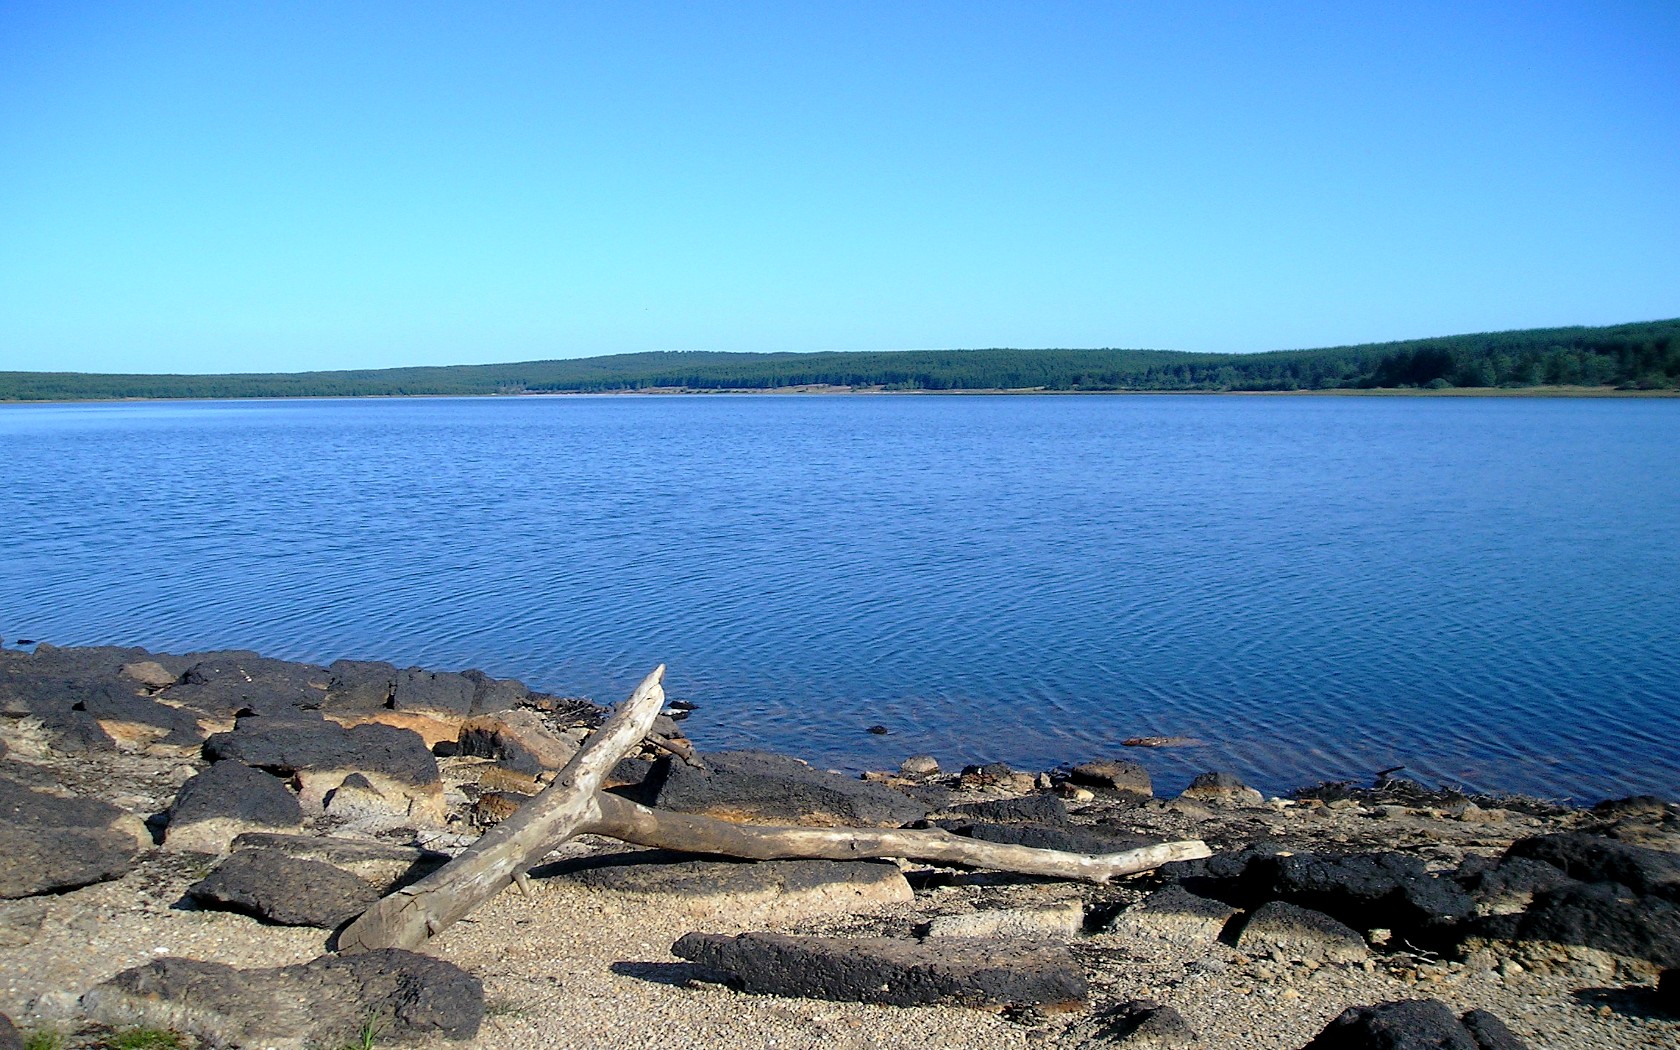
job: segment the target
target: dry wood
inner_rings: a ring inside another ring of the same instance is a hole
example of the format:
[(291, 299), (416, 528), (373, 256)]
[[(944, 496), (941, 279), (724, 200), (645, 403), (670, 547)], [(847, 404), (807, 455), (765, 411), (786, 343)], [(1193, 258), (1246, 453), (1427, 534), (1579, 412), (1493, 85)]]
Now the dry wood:
[(649, 674), (599, 731), (593, 734), (548, 787), (521, 807), (512, 817), (490, 830), (453, 861), (418, 882), (391, 893), (339, 934), (339, 951), (349, 953), (390, 947), (415, 948), (490, 898), (585, 823), (597, 818), (596, 793), (607, 772), (645, 736), (665, 700), (661, 684), (665, 668), (662, 664)]
[(577, 832), (608, 836), (639, 845), (760, 860), (804, 858), (847, 860), (898, 858), (1096, 882), (1148, 870), (1168, 862), (1204, 858), (1212, 854), (1200, 839), (1172, 842), (1105, 855), (1091, 855), (989, 842), (935, 830), (763, 827), (745, 826), (705, 817), (647, 808), (607, 792), (595, 799), (600, 817)]

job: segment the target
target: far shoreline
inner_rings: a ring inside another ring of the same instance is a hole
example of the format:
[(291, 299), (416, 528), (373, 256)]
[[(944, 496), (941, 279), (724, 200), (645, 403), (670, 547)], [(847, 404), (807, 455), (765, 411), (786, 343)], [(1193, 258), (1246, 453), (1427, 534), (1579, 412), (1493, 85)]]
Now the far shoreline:
[(1680, 399), (1680, 389), (1629, 389), (1577, 386), (1405, 388), (1385, 387), (1282, 390), (1068, 390), (1037, 388), (988, 388), (893, 390), (868, 387), (804, 385), (769, 388), (713, 388), (657, 387), (615, 390), (557, 390), (510, 393), (317, 394), (216, 397), (161, 397), (0, 399), (0, 405), (135, 404), (289, 401), (334, 401), (456, 399), (512, 400), (532, 398), (716, 396), (734, 395), (775, 396), (1091, 396), (1342, 397), (1546, 399)]

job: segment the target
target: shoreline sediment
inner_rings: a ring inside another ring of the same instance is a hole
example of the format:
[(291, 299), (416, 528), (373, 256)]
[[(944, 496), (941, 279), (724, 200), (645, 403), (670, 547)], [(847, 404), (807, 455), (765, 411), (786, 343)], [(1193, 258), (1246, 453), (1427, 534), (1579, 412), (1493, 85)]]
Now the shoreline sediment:
[[(604, 839), (566, 843), (521, 891), (506, 891), (424, 948), (478, 998), (450, 999), (454, 1028), (394, 1035), (377, 1045), (647, 1046), (651, 1018), (665, 1045), (1001, 1047), (1123, 1045), (1151, 1002), (1170, 1008), (1196, 1041), (1158, 1044), (1298, 1049), (1346, 1009), (1402, 999), (1439, 999), (1453, 1016), (1486, 1008), (1532, 1047), (1670, 1046), (1680, 1033), (1655, 985), (1680, 941), (1615, 939), (1625, 919), (1662, 926), (1680, 895), (1680, 807), (1650, 797), (1581, 809), (1516, 798), (1466, 797), (1392, 779), (1365, 787), (1329, 785), (1267, 800), (1228, 775), (1206, 777), (1178, 797), (1158, 798), (1134, 755), (1100, 756), (1072, 770), (1020, 771), (999, 765), (943, 773), (926, 757), (856, 779), (825, 774), (784, 756), (709, 756), (698, 771), (651, 747), (614, 770), (610, 789), (653, 806), (762, 823), (921, 825), (994, 841), (1098, 852), (1144, 841), (1203, 838), (1216, 857), (1099, 886), (904, 863), (807, 868), (645, 855)], [(0, 650), (0, 779), (19, 806), (74, 808), (82, 825), (37, 821), (28, 839), (81, 843), (32, 867), (17, 837), (0, 868), (0, 1014), (92, 1047), (111, 1018), (138, 1010), (111, 981), (169, 958), (255, 970), (329, 959), (336, 913), (322, 910), (323, 884), (287, 897), (278, 876), (240, 890), (233, 857), (287, 871), (304, 859), (341, 872), (353, 897), (399, 859), (452, 855), (520, 806), (599, 725), (602, 709), (502, 680), (346, 660), (325, 669), (230, 653), (174, 657), (128, 649), (45, 648), (32, 655)], [(940, 926), (984, 934), (1011, 967), (1049, 958), (1084, 989), (1078, 1003), (897, 1006), (733, 991), (759, 978), (715, 974), (674, 951), (688, 936), (797, 935), (809, 952), (844, 943), (959, 957)], [(1568, 909), (1592, 906), (1594, 943), (1569, 943)], [(656, 732), (681, 742), (681, 722), (662, 720)], [(1621, 897), (1600, 899), (1612, 867)]]

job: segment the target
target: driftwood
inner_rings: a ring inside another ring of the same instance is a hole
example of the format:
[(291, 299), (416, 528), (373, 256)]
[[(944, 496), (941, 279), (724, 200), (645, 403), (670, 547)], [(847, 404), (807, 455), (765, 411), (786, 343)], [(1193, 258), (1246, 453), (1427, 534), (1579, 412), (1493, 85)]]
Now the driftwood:
[(390, 947), (415, 948), (514, 882), (524, 888), (525, 872), (551, 850), (578, 833), (602, 835), (640, 845), (761, 860), (797, 858), (843, 859), (898, 858), (1098, 882), (1146, 870), (1167, 862), (1210, 856), (1207, 846), (1199, 840), (1174, 842), (1105, 855), (1089, 855), (974, 840), (937, 830), (768, 827), (749, 827), (705, 817), (656, 810), (598, 790), (614, 765), (647, 734), (664, 701), (662, 664), (646, 677), (632, 695), (586, 743), (548, 787), (440, 870), (387, 896), (341, 932), (337, 947), (345, 954)]
[(338, 937), (341, 953), (388, 948), (414, 948), (499, 892), (587, 821), (597, 817), (596, 793), (607, 773), (646, 734), (665, 700), (661, 684), (665, 669), (662, 664), (649, 674), (599, 731), (592, 735), (550, 785), (507, 819), (490, 830), (459, 856), (427, 877), (391, 893), (348, 926)]
[(1149, 870), (1167, 862), (1204, 858), (1212, 854), (1201, 840), (1170, 842), (1111, 854), (1091, 855), (983, 841), (937, 830), (770, 827), (745, 826), (707, 817), (669, 812), (642, 806), (616, 795), (602, 794), (596, 798), (600, 819), (579, 829), (583, 833), (607, 836), (638, 845), (759, 860), (806, 858), (845, 860), (896, 858), (1097, 882)]

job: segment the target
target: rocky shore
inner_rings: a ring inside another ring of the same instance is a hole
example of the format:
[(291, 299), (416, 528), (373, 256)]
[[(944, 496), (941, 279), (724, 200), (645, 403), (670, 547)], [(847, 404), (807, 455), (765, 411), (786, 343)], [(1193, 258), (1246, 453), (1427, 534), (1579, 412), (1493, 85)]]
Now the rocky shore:
[(1563, 1048), (1680, 1046), (1680, 806), (1645, 796), (1578, 810), (1520, 798), (1470, 798), (1388, 778), (1369, 786), (1323, 784), (1271, 799), (1214, 770), (1176, 798), (1157, 798), (1137, 751), (1051, 772), (992, 766), (945, 772), (927, 755), (858, 779), (764, 752), (692, 753), (674, 709), (608, 779), (608, 790), (669, 812), (772, 825), (941, 828), (977, 840), (1096, 855), (1177, 839), (1204, 839), (1215, 854), (1102, 885), (887, 861), (739, 861), (642, 849), (588, 836), (565, 843), (522, 881), (415, 951), (336, 952), (336, 932), (382, 897), (436, 869), (543, 789), (602, 724), (604, 709), (492, 677), (344, 660), (322, 668), (237, 652), (185, 654), (43, 645), (0, 653), (0, 1047), (252, 1047), (908, 1047)]

